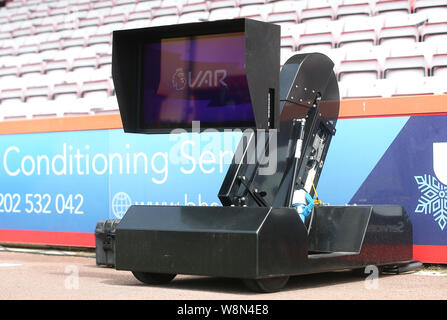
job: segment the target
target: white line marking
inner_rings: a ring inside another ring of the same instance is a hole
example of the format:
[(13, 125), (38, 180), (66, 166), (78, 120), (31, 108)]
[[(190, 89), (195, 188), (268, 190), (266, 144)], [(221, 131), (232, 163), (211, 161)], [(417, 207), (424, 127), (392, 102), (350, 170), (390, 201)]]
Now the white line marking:
[(10, 267), (21, 266), (21, 264), (7, 263), (0, 263), (0, 267)]
[(419, 271), (414, 273), (417, 275), (430, 276), (447, 276), (447, 273), (438, 272), (434, 271)]

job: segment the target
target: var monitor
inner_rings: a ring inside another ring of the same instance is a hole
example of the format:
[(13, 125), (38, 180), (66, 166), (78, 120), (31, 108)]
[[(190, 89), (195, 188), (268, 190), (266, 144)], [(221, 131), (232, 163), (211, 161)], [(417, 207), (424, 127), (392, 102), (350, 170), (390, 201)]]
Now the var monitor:
[(239, 19), (223, 21), (197, 23), (130, 30), (114, 31), (113, 39), (112, 73), (125, 132), (150, 133), (166, 133), (177, 128), (189, 129), (194, 121), (200, 121), (201, 129), (250, 128), (268, 129), (277, 127), (279, 122), (279, 27), (252, 20)]

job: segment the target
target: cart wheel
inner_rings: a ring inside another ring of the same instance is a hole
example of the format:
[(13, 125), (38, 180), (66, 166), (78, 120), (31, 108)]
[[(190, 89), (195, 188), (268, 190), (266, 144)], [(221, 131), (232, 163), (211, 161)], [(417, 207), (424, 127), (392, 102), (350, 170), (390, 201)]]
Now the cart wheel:
[(255, 292), (266, 293), (276, 292), (281, 290), (287, 283), (289, 279), (289, 276), (282, 276), (278, 277), (258, 279), (243, 279), (244, 282), (247, 287), (251, 290)]
[[(359, 277), (366, 277), (371, 274), (369, 273), (365, 273), (365, 271), (366, 267), (362, 267), (364, 268), (359, 268), (351, 270), (352, 274)], [(378, 269), (379, 275), (383, 273), (383, 266), (376, 266)]]
[(157, 285), (162, 284), (166, 284), (168, 283), (175, 278), (176, 274), (150, 273), (152, 272), (140, 272), (132, 271), (132, 272), (136, 279), (146, 284), (153, 284)]

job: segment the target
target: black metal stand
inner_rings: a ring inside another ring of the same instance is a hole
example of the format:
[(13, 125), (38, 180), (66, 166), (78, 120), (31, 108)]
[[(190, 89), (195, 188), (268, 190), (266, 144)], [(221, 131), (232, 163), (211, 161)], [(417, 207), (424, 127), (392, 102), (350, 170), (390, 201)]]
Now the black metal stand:
[(261, 146), (254, 135), (239, 145), (245, 160), (255, 157), (256, 148), (265, 148), (268, 153), (277, 152), (276, 170), (270, 175), (261, 174), (263, 159), (258, 159), (253, 163), (233, 161), (218, 194), (224, 207), (187, 207), (131, 206), (117, 227), (116, 238), (116, 269), (132, 271), (139, 280), (148, 283), (164, 283), (173, 279), (176, 274), (190, 274), (242, 278), (250, 289), (262, 292), (279, 291), (287, 282), (289, 276), (345, 269), (358, 269), (369, 265), (386, 266), (399, 266), (412, 261), (412, 224), (402, 206), (316, 206), (303, 222), (293, 206), (295, 191), (303, 190), (313, 196), (335, 128), (339, 110), (339, 94), (332, 61), (322, 54), (304, 54), (292, 56), (283, 66), (280, 76), (280, 132), (266, 131), (265, 139), (277, 139), (276, 150), (268, 150), (268, 142)]

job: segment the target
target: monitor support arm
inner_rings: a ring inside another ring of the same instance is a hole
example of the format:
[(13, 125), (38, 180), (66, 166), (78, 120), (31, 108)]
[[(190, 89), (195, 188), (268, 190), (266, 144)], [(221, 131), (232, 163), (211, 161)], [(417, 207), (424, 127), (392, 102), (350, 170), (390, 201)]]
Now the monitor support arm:
[[(335, 125), (338, 117), (339, 107), (339, 98), (338, 87), (331, 60), (322, 54), (299, 54), (292, 57), (284, 64), (280, 74), (280, 125), (278, 133), (274, 130), (252, 132), (242, 138), (232, 162), (219, 192), (219, 198), (224, 206), (272, 207), (292, 207), (295, 190), (303, 189), (312, 196), (322, 170), (331, 139), (335, 132)], [(267, 174), (262, 174), (261, 170), (268, 152), (269, 157), (276, 152), (276, 170)]]

